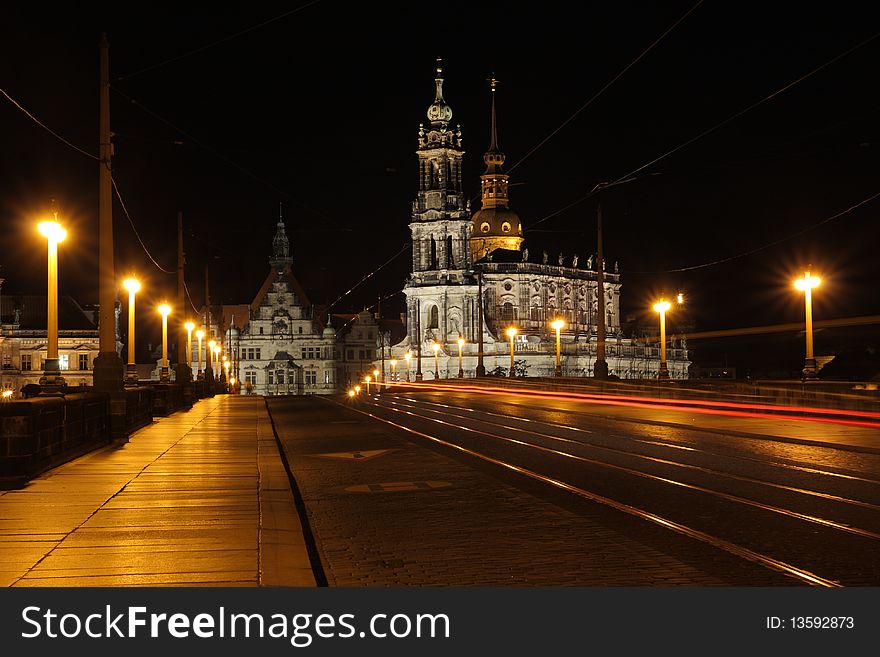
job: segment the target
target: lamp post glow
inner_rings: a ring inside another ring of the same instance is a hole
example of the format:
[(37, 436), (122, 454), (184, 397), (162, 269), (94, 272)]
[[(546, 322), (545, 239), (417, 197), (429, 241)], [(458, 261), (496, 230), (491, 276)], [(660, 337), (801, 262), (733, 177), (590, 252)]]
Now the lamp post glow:
[(459, 367), (458, 378), (464, 378), (463, 365), (463, 345), (465, 344), (465, 340), (463, 337), (459, 337), (457, 341), (459, 354)]
[(170, 305), (163, 304), (158, 307), (159, 312), (162, 316), (162, 363), (160, 377), (160, 381), (166, 383), (170, 381), (170, 377), (168, 363), (167, 338), (167, 318), (171, 311)]
[(391, 372), (391, 378), (392, 382), (396, 382), (396, 369), (397, 361), (396, 359), (392, 359), (388, 362), (390, 362)]
[(205, 335), (205, 331), (201, 330), (196, 331), (197, 343), (197, 380), (202, 380), (204, 377), (202, 370), (201, 363), (202, 345), (202, 341)]
[(207, 344), (206, 353), (206, 358), (205, 379), (208, 380), (213, 381), (213, 374), (212, 365), (214, 358), (214, 351), (217, 343), (213, 340), (209, 340)]
[(556, 319), (551, 323), (551, 327), (555, 329), (556, 335), (556, 365), (554, 375), (558, 377), (562, 377), (561, 362), (561, 344), (560, 331), (565, 325), (564, 321), (560, 319)]
[(366, 393), (369, 395), (371, 378), (368, 374), (365, 378), (366, 388)]
[(515, 377), (514, 362), (514, 339), (518, 332), (515, 327), (509, 327), (506, 331), (507, 336), (510, 338), (510, 363), (509, 378)]
[(669, 375), (666, 358), (666, 340), (665, 317), (665, 313), (670, 309), (671, 305), (668, 301), (663, 300), (653, 305), (654, 311), (658, 312), (660, 316), (660, 341), (661, 353), (660, 364), (658, 374), (658, 378), (663, 379), (668, 379)]
[[(192, 362), (192, 333), (195, 327), (195, 323), (188, 321), (183, 325), (187, 332), (186, 353), (186, 361), (187, 367), (191, 368)], [(190, 374), (191, 376), (191, 369)]]
[(804, 380), (817, 378), (817, 372), (813, 349), (812, 295), (812, 289), (820, 285), (822, 279), (812, 276), (808, 268), (803, 278), (797, 279), (794, 282), (796, 289), (804, 292), (805, 298), (805, 325), (806, 349), (805, 360), (802, 375)]
[(136, 293), (140, 291), (141, 285), (137, 279), (129, 278), (123, 282), (124, 288), (129, 292), (128, 313), (128, 360), (126, 368), (125, 381), (125, 385), (137, 385), (138, 381), (138, 376), (136, 364), (135, 339), (135, 303)]
[(404, 356), (406, 363), (406, 382), (410, 382), (410, 362), (412, 357), (412, 353), (408, 351)]
[(61, 375), (58, 352), (58, 254), (57, 245), (65, 239), (67, 232), (57, 221), (46, 221), (38, 223), (38, 230), (47, 239), (48, 245), (47, 341), (47, 358), (44, 364), (44, 372), (40, 380), (40, 384), (59, 385), (64, 385), (64, 380)]
[(229, 371), (231, 364), (229, 360), (224, 360), (223, 362), (223, 366), (225, 370), (226, 378), (227, 382), (230, 382)]
[(439, 353), (440, 347), (439, 343), (434, 342), (432, 346), (434, 352), (435, 358), (435, 368), (434, 379), (437, 380), (439, 379)]

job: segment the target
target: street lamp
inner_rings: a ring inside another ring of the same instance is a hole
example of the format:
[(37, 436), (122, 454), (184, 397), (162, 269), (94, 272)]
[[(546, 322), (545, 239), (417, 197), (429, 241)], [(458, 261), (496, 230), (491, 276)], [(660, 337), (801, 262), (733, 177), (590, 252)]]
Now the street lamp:
[(391, 371), (391, 378), (392, 382), (396, 382), (396, 370), (397, 360), (392, 358), (390, 361)]
[(565, 322), (561, 319), (556, 319), (551, 323), (551, 327), (555, 329), (556, 335), (556, 359), (555, 376), (560, 377), (562, 376), (561, 363), (561, 344), (560, 331), (565, 326)]
[(229, 371), (231, 364), (229, 360), (224, 360), (223, 362), (223, 366), (225, 370), (226, 378), (227, 382), (230, 382)]
[(465, 339), (463, 337), (459, 337), (457, 341), (459, 354), (459, 367), (458, 378), (464, 378), (463, 365), (463, 355), (462, 350), (465, 343)]
[(212, 364), (214, 361), (214, 355), (216, 344), (215, 340), (209, 340), (207, 344), (206, 353), (206, 358), (205, 379), (213, 381), (213, 371)]
[(435, 358), (435, 368), (434, 379), (437, 380), (439, 379), (439, 353), (440, 347), (439, 343), (435, 342), (431, 345), (434, 352)]
[(192, 353), (191, 345), (192, 339), (192, 333), (195, 327), (195, 323), (188, 321), (183, 325), (187, 332), (186, 353), (186, 363), (188, 368), (190, 368), (190, 377), (191, 375)]
[(369, 396), (371, 378), (368, 374), (365, 378), (366, 388), (366, 392)]
[(653, 310), (659, 313), (660, 319), (660, 338), (661, 354), (658, 378), (663, 379), (669, 379), (669, 374), (666, 359), (666, 339), (665, 316), (666, 312), (670, 309), (671, 305), (668, 301), (662, 300), (653, 306)]
[(374, 382), (375, 380), (376, 384), (377, 393), (381, 393), (382, 389), (380, 383), (379, 370), (374, 368), (373, 372)]
[[(47, 358), (44, 364), (44, 372), (39, 384), (58, 385), (64, 385), (64, 380), (61, 375), (58, 352), (58, 254), (57, 245), (65, 239), (67, 232), (57, 221), (43, 221), (38, 224), (38, 230), (47, 239), (48, 245), (47, 343)], [(57, 212), (55, 216), (57, 220)]]
[[(204, 377), (201, 366), (202, 342), (205, 335), (205, 331), (200, 329), (196, 331), (197, 343), (197, 380), (202, 380)], [(207, 361), (207, 355), (206, 358)]]
[(406, 363), (406, 382), (410, 382), (410, 362), (412, 357), (412, 353), (408, 351), (404, 356)]
[(126, 385), (137, 385), (139, 379), (136, 366), (135, 343), (135, 301), (136, 293), (140, 291), (141, 285), (137, 279), (129, 278), (123, 282), (124, 288), (129, 292), (128, 313), (128, 362), (126, 367), (125, 382)]
[(806, 324), (805, 328), (806, 344), (806, 353), (802, 376), (804, 380), (812, 380), (817, 378), (817, 371), (813, 348), (812, 298), (812, 289), (818, 286), (821, 282), (820, 278), (812, 276), (809, 267), (803, 278), (796, 279), (794, 283), (796, 289), (804, 292), (805, 298), (805, 312)]
[(514, 365), (514, 339), (518, 332), (518, 330), (514, 327), (509, 327), (506, 331), (507, 336), (510, 338), (510, 365), (509, 378), (513, 378), (515, 376)]
[(167, 318), (171, 311), (169, 304), (162, 304), (158, 307), (158, 311), (162, 316), (162, 361), (160, 377), (160, 381), (166, 383), (170, 382), (170, 377), (168, 363), (167, 340)]
[(354, 389), (356, 395), (360, 393), (361, 387), (358, 385), (356, 385)]

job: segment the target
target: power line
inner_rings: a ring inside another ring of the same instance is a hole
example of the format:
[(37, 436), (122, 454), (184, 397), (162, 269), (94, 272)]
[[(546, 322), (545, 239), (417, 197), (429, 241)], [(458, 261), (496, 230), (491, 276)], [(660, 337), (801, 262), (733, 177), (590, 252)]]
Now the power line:
[(384, 263), (366, 275), (358, 282), (340, 296), (323, 310), (327, 312), (341, 300), (375, 274), (393, 261), (403, 253), (410, 247), (410, 243), (406, 243), (402, 248)]
[(728, 262), (748, 256), (802, 235), (846, 214), (880, 197), (880, 191), (871, 196), (862, 200), (855, 204), (814, 224), (787, 236), (768, 243), (764, 245), (736, 255), (697, 265), (675, 269), (654, 271), (636, 271), (624, 270), (624, 273), (635, 274), (651, 274), (674, 273), (689, 271), (705, 268)]
[(198, 316), (200, 312), (196, 307), (192, 299), (190, 292), (186, 283), (185, 278), (183, 283), (187, 298), (189, 299), (189, 302), (195, 314)]
[(117, 197), (126, 217), (127, 217), (134, 233), (148, 257), (159, 270), (167, 274), (174, 274), (177, 272), (167, 270), (160, 265), (152, 255), (139, 234), (132, 218), (129, 213), (116, 183), (115, 178), (111, 178), (112, 184)]
[(547, 142), (583, 111), (586, 109), (631, 68), (636, 64), (694, 11), (702, 4), (703, 0), (698, 0), (698, 2), (693, 6), (634, 59), (578, 109), (567, 119), (512, 166), (508, 169), (508, 173), (510, 173)]
[[(880, 31), (824, 63), (765, 97), (741, 110), (668, 151), (604, 186), (615, 185), (633, 176), (704, 137), (766, 102), (781, 94), (806, 79), (830, 65), (836, 62), (879, 37)], [(560, 209), (533, 223), (531, 228), (579, 204), (595, 195), (600, 190), (594, 187), (590, 192)]]
[[(364, 310), (372, 311), (372, 309), (377, 307), (382, 302), (403, 292), (403, 287), (378, 299), (376, 303), (366, 307)], [(336, 331), (336, 335), (338, 335), (348, 326), (357, 319), (358, 314), (356, 312), (353, 317), (347, 321)], [(381, 326), (379, 332), (381, 336)]]
[(116, 80), (124, 80), (162, 67), (187, 57), (207, 50), (215, 46), (232, 40), (289, 16), (320, 2), (320, 0), (313, 0), (306, 4), (281, 14), (233, 34), (214, 41), (199, 47), (127, 74), (117, 77)]
[(50, 128), (38, 119), (13, 98), (4, 90), (0, 87), (0, 92), (4, 96), (17, 108), (27, 116), (34, 122), (66, 145), (80, 153), (92, 159), (100, 161), (99, 157), (80, 148), (72, 143)]

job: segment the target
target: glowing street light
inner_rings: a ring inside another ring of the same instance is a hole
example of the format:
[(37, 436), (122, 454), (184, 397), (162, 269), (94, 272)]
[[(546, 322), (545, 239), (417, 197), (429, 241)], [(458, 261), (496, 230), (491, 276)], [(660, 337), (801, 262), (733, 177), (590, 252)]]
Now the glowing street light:
[(805, 312), (806, 324), (805, 328), (806, 342), (806, 350), (805, 361), (802, 374), (804, 380), (817, 378), (817, 371), (813, 348), (812, 296), (812, 289), (820, 285), (822, 279), (812, 276), (809, 267), (803, 278), (796, 279), (794, 284), (797, 289), (805, 293)]
[(43, 221), (38, 224), (38, 230), (47, 239), (48, 247), (47, 341), (47, 358), (44, 364), (44, 372), (40, 380), (40, 384), (59, 385), (64, 385), (64, 380), (61, 375), (58, 353), (58, 252), (57, 245), (65, 239), (67, 232), (57, 221)]
[(167, 383), (170, 381), (170, 377), (168, 363), (167, 338), (167, 318), (171, 311), (169, 304), (162, 304), (158, 307), (158, 311), (162, 316), (162, 363), (160, 377), (160, 381)]
[(355, 394), (356, 394), (355, 390), (351, 389), (349, 389), (347, 394), (350, 398), (354, 398)]
[[(196, 331), (197, 343), (197, 380), (202, 380), (204, 376), (201, 365), (202, 345), (202, 341), (205, 335), (205, 331), (200, 329)], [(206, 358), (207, 361), (207, 355)]]
[(434, 352), (435, 360), (435, 369), (434, 378), (435, 380), (439, 379), (439, 353), (440, 347), (439, 343), (435, 342), (431, 345)]
[(463, 365), (463, 347), (465, 343), (465, 339), (463, 337), (459, 337), (457, 341), (459, 354), (459, 367), (458, 378), (464, 378)]
[(392, 358), (390, 361), (391, 371), (391, 378), (392, 382), (396, 381), (396, 366), (398, 361), (397, 360)]
[(231, 363), (228, 359), (224, 359), (223, 364), (224, 370), (225, 368), (226, 380), (230, 382), (229, 373)]
[(206, 361), (205, 376), (206, 380), (213, 380), (213, 371), (212, 364), (214, 361), (216, 342), (213, 340), (209, 340), (207, 344), (206, 353)]
[(126, 385), (138, 385), (138, 376), (136, 364), (135, 345), (135, 301), (136, 293), (141, 290), (141, 284), (136, 278), (128, 278), (123, 283), (124, 288), (129, 292), (128, 313), (128, 362), (126, 367), (125, 382)]
[[(183, 325), (187, 332), (186, 353), (186, 361), (187, 367), (191, 368), (192, 360), (192, 333), (195, 327), (195, 325), (192, 321), (188, 321)], [(190, 370), (190, 377), (192, 376), (191, 369)]]
[(551, 323), (551, 327), (555, 329), (556, 335), (556, 359), (555, 376), (560, 377), (562, 376), (561, 363), (561, 344), (560, 331), (565, 326), (565, 322), (561, 319), (556, 319)]
[(668, 379), (669, 375), (666, 358), (666, 340), (665, 317), (666, 312), (672, 307), (668, 301), (662, 300), (653, 306), (653, 310), (659, 313), (660, 319), (660, 338), (661, 354), (658, 378), (663, 379)]
[(380, 379), (379, 375), (380, 373), (378, 369), (374, 369), (373, 372), (373, 379), (376, 383), (376, 387), (377, 393), (381, 393), (382, 389), (381, 385), (380, 384)]
[(510, 363), (509, 378), (513, 378), (515, 376), (514, 365), (514, 339), (518, 332), (518, 330), (514, 327), (509, 327), (506, 331), (507, 336), (510, 338)]
[(359, 394), (361, 390), (361, 389), (360, 385), (356, 385), (354, 389), (355, 393), (355, 394)]
[(366, 393), (369, 394), (370, 390), (370, 386), (371, 378), (368, 374), (365, 378), (366, 388)]
[(404, 358), (406, 362), (406, 382), (410, 382), (410, 362), (412, 357), (412, 353), (408, 351), (404, 354)]

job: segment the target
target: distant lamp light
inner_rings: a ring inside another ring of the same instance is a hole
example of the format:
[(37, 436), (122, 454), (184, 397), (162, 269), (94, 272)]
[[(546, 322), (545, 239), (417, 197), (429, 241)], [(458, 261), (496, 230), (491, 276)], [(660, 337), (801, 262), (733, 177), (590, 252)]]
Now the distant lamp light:
[(677, 297), (676, 298), (678, 304), (683, 304), (684, 302), (684, 297), (683, 293), (678, 293)]
[(348, 395), (351, 399), (352, 398), (354, 397), (356, 393), (355, 390), (351, 389), (349, 389), (348, 391)]

